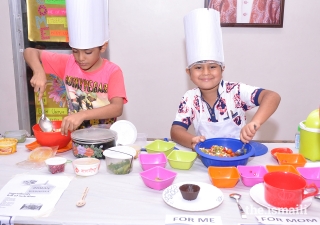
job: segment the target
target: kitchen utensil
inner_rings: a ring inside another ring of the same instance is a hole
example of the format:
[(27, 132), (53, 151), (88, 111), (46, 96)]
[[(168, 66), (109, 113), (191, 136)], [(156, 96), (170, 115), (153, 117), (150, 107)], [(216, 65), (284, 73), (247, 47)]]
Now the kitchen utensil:
[(171, 167), (175, 169), (188, 170), (192, 167), (197, 157), (197, 154), (198, 153), (189, 151), (182, 150), (180, 151), (172, 151), (167, 157), (169, 163)]
[(312, 196), (318, 195), (318, 187), (314, 184), (307, 185), (305, 179), (298, 175), (292, 173), (282, 172), (276, 172), (272, 172), (268, 173), (264, 176), (264, 180), (265, 200), (271, 205), (277, 207), (289, 208), (293, 208), (299, 206), (305, 198)]
[(279, 153), (293, 153), (293, 152), (290, 148), (286, 148), (287, 147), (283, 148), (275, 148), (270, 151), (270, 152), (273, 157), (273, 158), (277, 160), (276, 154), (277, 155)]
[[(58, 146), (58, 148), (62, 148), (66, 147), (69, 143), (71, 139), (71, 135), (70, 130), (67, 135), (62, 135), (61, 132), (43, 132), (40, 126), (40, 124), (35, 124), (32, 128), (34, 134), (36, 139), (40, 146), (53, 147)], [(52, 125), (55, 131), (56, 130), (61, 128), (62, 121), (52, 121)]]
[(320, 194), (313, 197), (315, 198), (319, 200), (320, 200)]
[(151, 169), (140, 172), (140, 175), (145, 185), (150, 188), (157, 190), (161, 190), (166, 188), (172, 184), (177, 174), (176, 172), (175, 172), (159, 166), (158, 166), (151, 168)]
[(85, 199), (88, 191), (88, 187), (87, 186), (83, 194), (81, 199), (76, 203), (76, 206), (81, 207), (85, 205), (86, 203)]
[(247, 143), (243, 143), (242, 148), (237, 150), (236, 152), (235, 150), (235, 155), (239, 156), (245, 154), (246, 153), (246, 149), (244, 148), (246, 144)]
[(240, 175), (236, 167), (232, 166), (228, 167), (223, 167), (209, 166), (208, 169), (208, 174), (212, 184), (217, 187), (220, 188), (231, 188), (235, 186), (238, 182), (240, 177)]
[(307, 184), (309, 184), (314, 183), (319, 189), (320, 187), (320, 168), (319, 166), (317, 167), (298, 167), (296, 168), (297, 170), (304, 179), (306, 180)]
[[(206, 211), (220, 206), (224, 199), (224, 195), (220, 189), (210, 184), (201, 182), (187, 181), (182, 182), (173, 184), (165, 189), (162, 193), (162, 197), (166, 204), (174, 208), (185, 211), (190, 211), (195, 212)], [(179, 190), (180, 186), (188, 183), (193, 184), (199, 186), (201, 190), (198, 195), (196, 200), (192, 201), (184, 200)]]
[(81, 176), (91, 176), (97, 174), (99, 170), (100, 166), (100, 160), (96, 158), (90, 158), (84, 157), (86, 158), (79, 158), (75, 160), (72, 162), (75, 174)]
[(172, 152), (176, 144), (176, 143), (164, 141), (165, 140), (154, 140), (154, 141), (145, 146), (147, 152), (150, 153), (158, 153), (162, 152), (167, 156)]
[(237, 204), (242, 218), (244, 219), (248, 218), (247, 217), (244, 211), (239, 203), (239, 199), (241, 198), (241, 195), (236, 193), (233, 193), (229, 195), (229, 197), (235, 199)]
[(300, 167), (304, 167), (304, 166), (307, 162), (307, 161), (302, 154), (296, 153), (278, 153), (277, 152), (276, 157), (278, 161), (279, 165), (291, 165), (295, 167), (295, 168)]
[[(169, 142), (169, 139), (167, 138), (162, 139), (167, 142)], [(174, 150), (180, 150), (176, 147), (174, 147)]]
[(139, 155), (139, 159), (141, 166), (143, 170), (147, 170), (152, 168), (156, 166), (160, 166), (164, 168), (165, 168), (168, 160), (167, 159), (166, 155), (162, 152), (161, 153), (145, 154), (141, 154)]
[(44, 106), (43, 105), (43, 101), (41, 97), (40, 101), (42, 113), (41, 118), (40, 116), (39, 123), (38, 121), (40, 127), (43, 132), (51, 132), (53, 131), (53, 127), (52, 123), (49, 118), (45, 116)]
[(193, 184), (184, 184), (180, 186), (179, 189), (183, 198), (186, 200), (191, 201), (196, 199), (200, 191), (200, 186)]
[(199, 142), (195, 147), (195, 151), (199, 154), (199, 157), (204, 165), (207, 167), (212, 166), (218, 166), (222, 167), (223, 166), (230, 167), (228, 166), (246, 165), (248, 161), (249, 157), (253, 156), (255, 153), (254, 149), (252, 148), (251, 144), (247, 144), (246, 149), (247, 147), (247, 153), (243, 155), (234, 157), (224, 157), (214, 156), (207, 154), (201, 150), (202, 148), (206, 149), (210, 149), (213, 145), (222, 146), (230, 149), (233, 150), (239, 149), (242, 145), (243, 144), (240, 140), (231, 138), (210, 138), (212, 139), (207, 139), (203, 142)]
[(240, 174), (240, 176), (242, 183), (246, 186), (251, 187), (257, 184), (258, 183), (263, 183), (263, 178), (267, 171), (265, 167), (266, 166), (260, 166), (256, 165), (252, 166), (248, 166), (238, 165), (237, 168)]

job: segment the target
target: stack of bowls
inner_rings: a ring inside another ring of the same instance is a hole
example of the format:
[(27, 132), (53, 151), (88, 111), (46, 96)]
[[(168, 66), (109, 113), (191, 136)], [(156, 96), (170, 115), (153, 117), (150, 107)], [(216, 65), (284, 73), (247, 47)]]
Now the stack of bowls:
[(115, 146), (117, 134), (115, 131), (107, 129), (99, 128), (89, 128), (85, 129), (75, 130), (71, 135), (72, 143), (73, 148), (72, 148), (74, 156), (78, 158), (82, 158), (87, 157), (91, 158), (104, 159), (103, 150), (107, 149)]

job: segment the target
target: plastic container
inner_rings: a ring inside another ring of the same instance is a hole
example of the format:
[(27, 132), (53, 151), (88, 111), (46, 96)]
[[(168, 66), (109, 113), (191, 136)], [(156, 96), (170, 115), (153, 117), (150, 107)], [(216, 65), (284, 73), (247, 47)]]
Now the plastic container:
[(100, 166), (100, 160), (95, 158), (80, 158), (78, 159), (77, 159), (72, 162), (75, 174), (81, 176), (91, 176), (97, 174), (99, 170)]
[(306, 158), (312, 161), (319, 161), (320, 159), (320, 124), (319, 113), (319, 109), (318, 109), (311, 112), (305, 121), (300, 122), (300, 144), (299, 153), (303, 155)]
[(25, 142), (28, 135), (29, 135), (27, 131), (25, 130), (16, 130), (12, 131), (6, 131), (3, 136), (5, 137), (3, 138), (14, 138), (18, 140), (18, 143), (23, 143)]
[(145, 146), (147, 152), (150, 153), (157, 153), (162, 152), (167, 156), (172, 152), (176, 144), (172, 142), (168, 142), (161, 140), (156, 140)]
[(157, 190), (161, 190), (166, 188), (172, 184), (177, 174), (178, 173), (169, 170), (165, 168), (158, 166), (157, 166), (147, 170), (146, 170), (140, 173), (140, 175), (145, 185), (150, 188)]
[(267, 171), (265, 167), (266, 166), (244, 166), (241, 165), (237, 166), (238, 171), (239, 171), (242, 183), (246, 186), (251, 187), (259, 183), (263, 183), (263, 178)]
[(17, 150), (17, 146), (18, 140), (14, 138), (3, 138), (1, 139), (0, 140), (0, 155), (5, 155), (15, 153)]
[(146, 154), (141, 154), (139, 155), (139, 159), (141, 166), (143, 170), (147, 170), (152, 168), (158, 166), (165, 168), (168, 160), (167, 159), (165, 154), (161, 152), (162, 153)]
[(65, 165), (67, 161), (67, 159), (62, 157), (51, 157), (53, 158), (46, 159), (45, 162), (48, 167), (49, 172), (51, 172), (53, 174), (60, 173), (65, 171)]
[(296, 134), (295, 135), (295, 149), (299, 149), (300, 147), (300, 126), (298, 126), (298, 129)]
[(208, 169), (208, 173), (211, 181), (213, 185), (219, 188), (231, 188), (235, 186), (238, 183), (240, 176), (239, 172), (236, 167), (221, 167), (209, 166)]
[(169, 163), (171, 167), (175, 169), (188, 170), (192, 167), (197, 157), (197, 153), (195, 152), (179, 150), (177, 151), (172, 151), (167, 157)]
[(239, 149), (243, 146), (243, 144), (240, 140), (231, 138), (212, 138), (199, 143), (195, 146), (195, 150), (199, 155), (203, 164), (207, 167), (212, 166), (217, 166), (221, 167), (223, 166), (227, 167), (231, 166), (246, 165), (248, 161), (249, 157), (254, 156), (255, 152), (251, 145), (246, 143), (245, 148), (247, 150), (246, 154), (240, 156), (232, 157), (224, 157), (212, 156), (201, 151), (201, 148), (209, 149), (210, 148), (214, 145), (216, 145), (226, 147), (230, 149), (234, 152)]

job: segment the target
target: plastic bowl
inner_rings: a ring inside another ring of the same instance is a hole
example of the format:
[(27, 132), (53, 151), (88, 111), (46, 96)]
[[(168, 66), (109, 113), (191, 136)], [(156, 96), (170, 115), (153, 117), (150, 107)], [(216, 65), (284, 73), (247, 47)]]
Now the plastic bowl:
[(83, 176), (91, 176), (97, 174), (99, 170), (100, 166), (100, 160), (95, 158), (80, 158), (75, 160), (74, 160), (72, 164), (73, 164), (74, 171), (76, 175)]
[(136, 150), (134, 148), (127, 146), (115, 146), (104, 151), (103, 154), (105, 157), (105, 159), (107, 171), (113, 174), (119, 175), (128, 174), (131, 172), (132, 168), (133, 158), (134, 158), (136, 154)]
[(60, 157), (51, 157), (53, 158), (46, 159), (45, 162), (48, 167), (49, 172), (53, 173), (52, 174), (64, 172), (65, 168), (65, 165), (67, 161), (66, 158)]
[(203, 164), (207, 167), (212, 166), (217, 166), (221, 167), (225, 166), (227, 167), (231, 166), (246, 165), (248, 161), (249, 157), (253, 156), (255, 153), (251, 145), (246, 143), (245, 148), (247, 150), (246, 154), (240, 156), (232, 157), (224, 157), (212, 156), (205, 153), (200, 150), (200, 148), (210, 149), (213, 145), (216, 145), (226, 147), (230, 149), (234, 152), (239, 149), (241, 149), (243, 144), (240, 140), (231, 138), (211, 138), (213, 139), (208, 139), (203, 142), (198, 143), (195, 147), (195, 150), (199, 155)]
[(293, 154), (287, 153), (277, 153), (276, 155), (279, 165), (291, 165), (295, 167), (304, 167), (307, 161), (302, 154), (298, 154), (291, 153)]
[(159, 166), (157, 166), (139, 173), (145, 185), (150, 188), (157, 190), (161, 190), (166, 188), (172, 184), (177, 174), (177, 173), (164, 168)]
[(147, 170), (152, 168), (156, 166), (159, 166), (165, 168), (167, 163), (167, 159), (165, 154), (163, 153), (155, 153), (153, 154), (141, 154), (139, 155), (139, 159), (141, 166), (143, 170)]
[(277, 160), (277, 156), (276, 158), (277, 153), (293, 153), (293, 151), (289, 148), (275, 148), (271, 150), (270, 153), (272, 154), (273, 158)]
[(299, 175), (301, 174), (296, 170), (297, 169), (293, 166), (291, 165), (266, 165), (266, 168), (268, 172), (278, 172), (276, 171), (283, 172), (288, 172), (293, 173)]
[(267, 171), (265, 167), (266, 166), (247, 166), (239, 165), (238, 167), (237, 165), (238, 172), (239, 170), (241, 180), (244, 185), (250, 187), (254, 186), (254, 185), (259, 183), (263, 183), (263, 178)]
[(16, 152), (17, 148), (18, 139), (12, 138), (3, 138), (1, 139), (0, 140), (0, 155), (4, 155), (11, 154)]
[(233, 187), (238, 183), (240, 176), (240, 175), (236, 167), (221, 167), (209, 166), (208, 169), (208, 173), (211, 181), (214, 186), (221, 188), (229, 188)]
[[(71, 139), (71, 134), (69, 131), (67, 136), (61, 134), (61, 132), (43, 132), (40, 127), (39, 124), (35, 124), (32, 128), (34, 134), (37, 141), (41, 146), (45, 146), (50, 147), (58, 146), (59, 149), (63, 148), (66, 146), (67, 146)], [(52, 121), (53, 128), (56, 129), (60, 129), (62, 121)]]
[(306, 181), (308, 185), (313, 183), (318, 187), (320, 188), (320, 167), (296, 167), (297, 170)]
[(175, 169), (188, 170), (191, 168), (194, 163), (197, 157), (197, 153), (195, 152), (179, 150), (173, 150), (167, 157), (168, 161), (171, 167)]
[(172, 152), (176, 144), (172, 142), (169, 142), (161, 140), (156, 140), (145, 146), (147, 152), (150, 153), (157, 153), (162, 152), (167, 156)]
[(27, 131), (25, 130), (15, 130), (11, 131), (7, 131), (5, 132), (3, 137), (8, 138), (14, 138), (18, 140), (18, 143), (22, 143), (26, 141), (26, 137), (29, 135)]

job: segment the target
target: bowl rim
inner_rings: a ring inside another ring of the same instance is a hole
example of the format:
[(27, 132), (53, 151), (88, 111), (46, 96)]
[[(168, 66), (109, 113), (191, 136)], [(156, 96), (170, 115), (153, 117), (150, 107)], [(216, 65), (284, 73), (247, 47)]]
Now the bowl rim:
[[(160, 139), (156, 139), (158, 140), (155, 140), (145, 146), (146, 150), (149, 150), (159, 152), (165, 152), (169, 150), (172, 150), (176, 145), (176, 143), (172, 142), (168, 142)], [(165, 150), (153, 149), (149, 147), (156, 144), (154, 143), (158, 143), (156, 142), (164, 143), (162, 144), (168, 145), (168, 149)]]
[(196, 144), (195, 149), (196, 153), (198, 153), (201, 157), (205, 157), (205, 158), (214, 160), (219, 161), (229, 161), (227, 162), (234, 161), (238, 161), (249, 158), (250, 157), (254, 155), (255, 153), (253, 146), (249, 143), (245, 144), (248, 145), (251, 147), (251, 148), (249, 152), (241, 156), (231, 157), (225, 157), (211, 156), (201, 151), (199, 146), (206, 141), (215, 140), (226, 140), (226, 139), (234, 141), (238, 141), (242, 142), (238, 139), (232, 138), (209, 138), (211, 139), (207, 139), (203, 142), (200, 142)]
[(148, 178), (150, 177), (145, 176), (145, 175), (148, 171), (155, 170), (159, 170), (157, 169), (168, 171), (171, 173), (170, 177), (166, 179), (163, 179), (159, 181), (156, 181), (159, 183), (169, 180), (177, 176), (177, 173), (171, 170), (164, 168), (160, 166), (156, 166), (154, 167), (153, 167), (147, 170), (145, 170), (139, 173), (142, 178), (145, 179), (150, 180), (148, 181), (153, 181), (155, 180)]
[[(139, 160), (141, 164), (145, 165), (149, 165), (160, 164), (167, 163), (168, 160), (166, 156), (163, 152), (157, 152), (159, 153), (155, 153), (149, 154), (151, 153), (143, 154), (139, 154)], [(146, 157), (150, 157), (153, 156), (161, 156), (160, 160), (162, 161), (155, 163), (157, 162), (146, 163), (148, 162), (143, 162), (141, 158), (142, 156), (142, 158)]]
[[(95, 165), (95, 166), (100, 164), (101, 162), (99, 159), (95, 158), (90, 158), (86, 157), (84, 158), (78, 158), (72, 161), (72, 164), (78, 166), (90, 166)], [(90, 164), (77, 164), (77, 162), (81, 161), (90, 160), (88, 159), (96, 161), (96, 163)]]
[[(198, 153), (194, 152), (179, 150), (175, 150), (173, 151), (167, 156), (167, 160), (170, 162), (188, 163), (194, 162), (197, 158), (197, 154)], [(175, 152), (177, 152), (178, 155), (180, 151), (181, 152), (186, 152), (186, 154), (190, 154), (194, 155), (194, 158), (192, 160), (184, 161), (171, 158), (170, 159), (171, 155), (176, 154)]]

